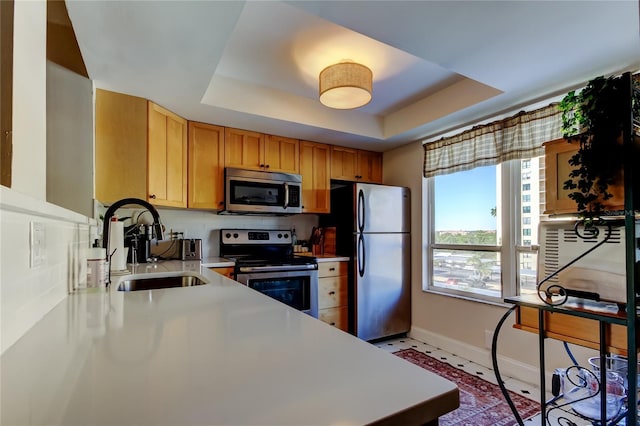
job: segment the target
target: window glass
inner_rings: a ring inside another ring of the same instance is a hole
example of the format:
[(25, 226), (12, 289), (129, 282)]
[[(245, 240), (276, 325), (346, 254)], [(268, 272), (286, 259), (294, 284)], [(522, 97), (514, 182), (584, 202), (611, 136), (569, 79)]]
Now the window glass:
[[(536, 287), (537, 247), (537, 236), (540, 213), (541, 180), (540, 175), (540, 157), (520, 161), (516, 160), (495, 166), (483, 167), (428, 179), (426, 198), (428, 205), (433, 205), (428, 226), (430, 230), (427, 254), (429, 272), (423, 289), (480, 300), (496, 301), (508, 296), (534, 292)], [(505, 241), (514, 241), (515, 245), (511, 244), (503, 245)], [(502, 228), (502, 222), (509, 224), (507, 229)], [(508, 222), (501, 219), (509, 217), (514, 219)]]
[(496, 166), (487, 166), (452, 174), (435, 177), (434, 191), (435, 195), (435, 235), (434, 242), (439, 243), (477, 245), (497, 245), (497, 222), (496, 199), (497, 189)]
[(437, 287), (496, 297), (501, 297), (501, 278), (500, 253), (471, 250), (455, 250), (435, 249), (433, 257), (433, 285)]

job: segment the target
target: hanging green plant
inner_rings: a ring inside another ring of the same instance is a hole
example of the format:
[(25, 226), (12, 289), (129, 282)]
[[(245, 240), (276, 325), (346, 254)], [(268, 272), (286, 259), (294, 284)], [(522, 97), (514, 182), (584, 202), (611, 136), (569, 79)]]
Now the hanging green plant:
[[(628, 92), (621, 77), (597, 77), (589, 82), (580, 92), (570, 91), (559, 104), (559, 108), (562, 112), (563, 135), (570, 143), (579, 143), (579, 150), (570, 158), (569, 164), (575, 168), (570, 172), (568, 180), (563, 183), (563, 190), (575, 190), (567, 196), (576, 202), (579, 215), (584, 218), (596, 218), (602, 216), (605, 210), (604, 202), (613, 197), (609, 189), (621, 176), (623, 165), (623, 154), (622, 133), (630, 118), (628, 111)], [(635, 116), (640, 108), (640, 96), (635, 92), (632, 100)], [(635, 77), (633, 85), (639, 85), (639, 80)]]

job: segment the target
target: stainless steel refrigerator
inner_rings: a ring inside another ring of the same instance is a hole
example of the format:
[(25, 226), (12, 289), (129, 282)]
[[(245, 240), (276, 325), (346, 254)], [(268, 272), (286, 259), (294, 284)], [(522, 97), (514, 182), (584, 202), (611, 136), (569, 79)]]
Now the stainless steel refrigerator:
[(411, 316), (410, 237), (410, 193), (408, 188), (382, 185), (357, 183), (353, 184), (337, 185), (331, 192), (332, 209), (329, 221), (336, 227), (336, 241), (339, 254), (349, 255), (353, 259), (351, 271), (352, 288), (350, 292), (351, 330), (355, 335), (364, 340), (375, 340), (408, 332), (410, 328)]

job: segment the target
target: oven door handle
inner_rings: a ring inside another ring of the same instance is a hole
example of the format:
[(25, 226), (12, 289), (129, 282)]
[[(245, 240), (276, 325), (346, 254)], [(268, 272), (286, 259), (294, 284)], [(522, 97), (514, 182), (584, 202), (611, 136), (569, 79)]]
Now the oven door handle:
[(317, 264), (311, 264), (307, 265), (289, 265), (267, 266), (246, 266), (238, 268), (238, 273), (266, 272), (291, 271), (296, 271), (317, 270), (318, 268)]

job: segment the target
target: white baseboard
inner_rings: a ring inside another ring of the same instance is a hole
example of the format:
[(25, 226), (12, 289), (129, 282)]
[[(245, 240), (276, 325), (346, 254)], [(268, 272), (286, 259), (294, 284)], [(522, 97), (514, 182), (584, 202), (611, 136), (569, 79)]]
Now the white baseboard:
[[(412, 326), (408, 336), (429, 344), (488, 368), (493, 369), (490, 350), (473, 346), (427, 330), (414, 326)], [(538, 367), (523, 363), (514, 359), (498, 354), (498, 365), (502, 378), (509, 377), (531, 384), (536, 385), (540, 384), (540, 376)], [(550, 379), (545, 382), (549, 391), (550, 389)], [(551, 373), (547, 373), (546, 377), (550, 377)]]

